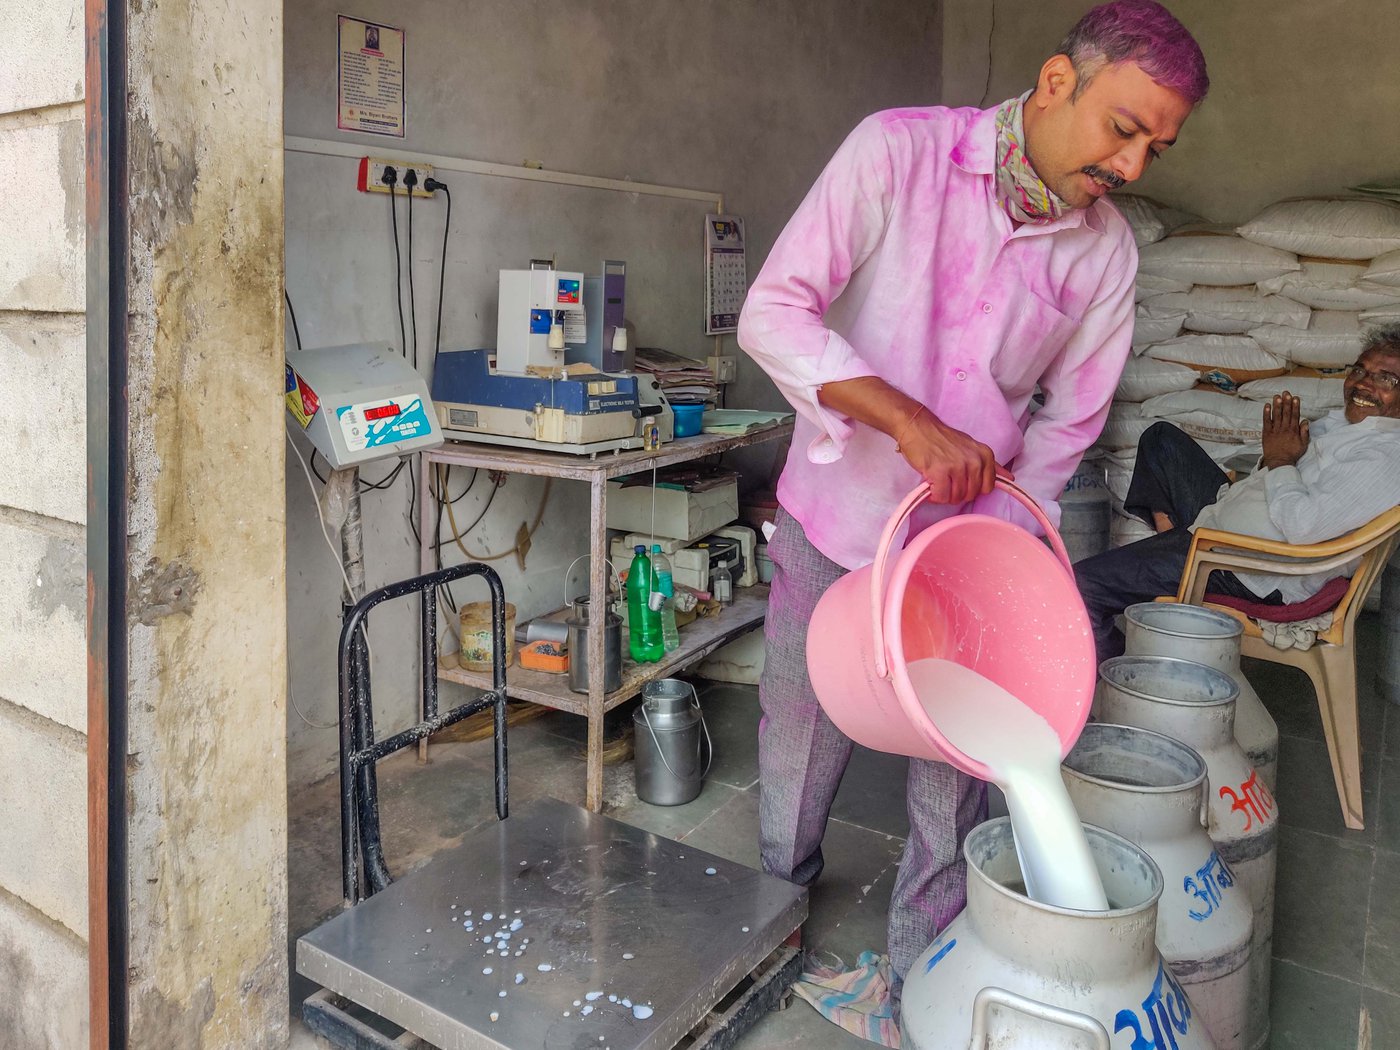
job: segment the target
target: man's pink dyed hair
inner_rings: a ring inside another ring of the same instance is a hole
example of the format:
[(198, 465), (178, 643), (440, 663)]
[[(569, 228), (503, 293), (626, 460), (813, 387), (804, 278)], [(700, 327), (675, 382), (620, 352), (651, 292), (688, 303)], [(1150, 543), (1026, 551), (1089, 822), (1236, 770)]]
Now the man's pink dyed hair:
[(1078, 97), (1096, 74), (1106, 67), (1125, 62), (1135, 63), (1158, 84), (1178, 93), (1194, 106), (1204, 99), (1210, 87), (1204, 56), (1192, 35), (1166, 8), (1152, 0), (1114, 0), (1091, 9), (1072, 29), (1056, 51), (1070, 58), (1079, 78), (1073, 97)]

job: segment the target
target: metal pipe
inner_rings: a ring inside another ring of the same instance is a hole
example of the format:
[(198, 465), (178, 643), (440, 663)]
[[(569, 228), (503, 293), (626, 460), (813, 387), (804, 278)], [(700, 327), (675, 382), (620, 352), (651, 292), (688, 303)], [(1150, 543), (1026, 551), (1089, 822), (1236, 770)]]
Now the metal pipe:
[(128, 830), (126, 767), (128, 732), (127, 570), (128, 342), (127, 6), (122, 0), (85, 0), (85, 157), (87, 449), (87, 623), (89, 959), (90, 1046), (95, 1050), (125, 1050), (128, 1044)]

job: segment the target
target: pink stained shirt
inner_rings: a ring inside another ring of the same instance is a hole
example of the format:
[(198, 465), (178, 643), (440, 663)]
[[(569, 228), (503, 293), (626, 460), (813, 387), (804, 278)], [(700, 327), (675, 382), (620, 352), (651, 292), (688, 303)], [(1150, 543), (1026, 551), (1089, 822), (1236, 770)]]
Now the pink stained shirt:
[[(778, 498), (820, 552), (847, 569), (871, 563), (888, 515), (920, 480), (887, 435), (819, 404), (818, 389), (827, 383), (875, 375), (928, 407), (940, 420), (984, 442), (1058, 524), (1058, 498), (1085, 450), (1100, 432), (1130, 347), (1137, 254), (1130, 227), (1105, 199), (1049, 224), (1014, 226), (994, 195), (995, 110), (931, 108), (890, 110), (865, 118), (841, 146), (782, 232), (751, 288), (739, 322), (738, 342), (765, 370), (797, 411), (796, 433), (778, 486)], [(1001, 493), (961, 506), (925, 506), (915, 515), (915, 529), (969, 508), (1035, 528), (1033, 520)], [(1045, 395), (1045, 406), (1030, 414), (1037, 383)]]

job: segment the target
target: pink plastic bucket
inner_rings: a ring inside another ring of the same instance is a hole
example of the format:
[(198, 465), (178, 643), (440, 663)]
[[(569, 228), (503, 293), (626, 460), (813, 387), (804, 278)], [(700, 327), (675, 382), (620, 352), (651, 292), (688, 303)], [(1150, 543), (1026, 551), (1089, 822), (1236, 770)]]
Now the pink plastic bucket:
[(808, 628), (807, 663), (816, 695), (832, 722), (853, 740), (874, 750), (944, 761), (978, 778), (989, 779), (987, 767), (950, 744), (925, 712), (910, 683), (906, 666), (916, 660), (936, 656), (964, 665), (1003, 687), (1045, 718), (1060, 737), (1063, 758), (1073, 746), (1087, 718), (1095, 687), (1096, 659), (1087, 615), (1076, 587), (1063, 544), (1035, 501), (1012, 483), (999, 478), (998, 486), (1025, 504), (1044, 528), (1054, 553), (1028, 531), (1005, 521), (973, 513), (943, 519), (916, 535), (894, 559), (887, 576), (893, 542), (910, 513), (928, 496), (927, 484), (913, 490), (887, 522), (873, 565), (847, 573), (822, 595)]

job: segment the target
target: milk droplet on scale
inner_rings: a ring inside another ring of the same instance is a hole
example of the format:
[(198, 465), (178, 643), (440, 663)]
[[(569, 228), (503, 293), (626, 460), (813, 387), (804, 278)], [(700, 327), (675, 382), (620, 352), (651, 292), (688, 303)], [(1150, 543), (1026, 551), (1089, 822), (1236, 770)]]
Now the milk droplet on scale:
[(617, 1001), (617, 997), (615, 994), (611, 994), (608, 996), (609, 1002), (616, 1003)]
[(599, 991), (591, 991), (585, 994), (585, 999), (592, 1002), (603, 996), (605, 992)]
[(583, 1007), (580, 1014), (585, 1016), (591, 1014), (594, 1008), (590, 1005), (588, 1005)]
[(649, 1006), (641, 1004), (637, 1004), (632, 1007), (632, 1011), (635, 1018), (639, 1020), (644, 1020), (653, 1015), (653, 1009)]
[(713, 867), (709, 867), (705, 869), (705, 874), (708, 876), (713, 876), (717, 874), (717, 870)]
[(493, 971), (492, 967), (484, 967), (482, 971), (483, 975), (490, 975)]
[(489, 921), (493, 918), (493, 914), (490, 912), (485, 912), (482, 917), (484, 921)]
[(498, 992), (498, 996), (503, 998), (507, 996), (507, 991), (503, 989)]
[(521, 972), (516, 972), (515, 979), (514, 983), (518, 985), (523, 982), (524, 978), (524, 974)]
[(546, 963), (542, 963), (537, 965), (537, 970), (540, 972), (550, 972), (553, 968), (551, 964)]
[(629, 952), (622, 953), (622, 959), (627, 960), (631, 960), (635, 958), (634, 954)]

